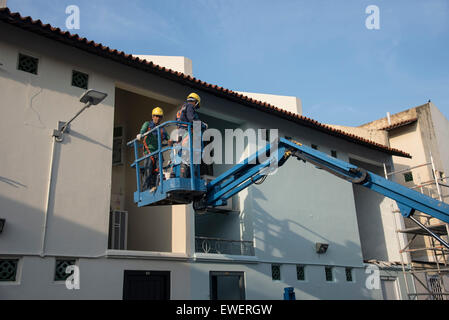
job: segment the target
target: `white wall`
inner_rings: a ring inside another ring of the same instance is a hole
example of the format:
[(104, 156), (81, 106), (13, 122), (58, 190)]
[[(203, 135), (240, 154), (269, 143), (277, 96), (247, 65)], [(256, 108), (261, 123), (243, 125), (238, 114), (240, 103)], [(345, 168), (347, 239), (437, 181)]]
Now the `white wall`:
[(190, 76), (193, 76), (193, 71), (192, 60), (188, 58), (179, 56), (166, 56), (144, 55), (132, 55), (134, 56), (148, 61), (152, 61), (154, 64), (183, 73)]
[[(248, 235), (254, 235), (256, 250), (256, 256), (264, 261), (272, 261), (333, 264), (359, 266), (363, 263), (352, 185), (326, 172), (318, 170), (311, 165), (291, 159), (273, 176), (269, 176), (262, 186), (253, 186), (239, 193), (241, 216)], [(390, 162), (391, 158), (387, 155), (352, 143), (348, 143), (334, 137), (278, 119), (268, 117), (262, 112), (241, 108), (229, 102), (218, 100), (214, 103), (203, 106), (203, 111), (216, 117), (237, 123), (245, 121), (240, 127), (244, 130), (248, 128), (280, 128), (280, 136), (288, 135), (307, 145), (318, 144), (321, 151), (330, 154), (332, 150), (337, 150), (340, 159), (348, 161), (348, 153), (355, 153), (361, 157), (370, 158), (380, 162)], [(315, 242), (324, 242), (330, 244), (328, 252), (323, 255), (315, 254)]]
[[(49, 175), (53, 129), (57, 129), (58, 121), (69, 121), (83, 106), (78, 99), (85, 90), (71, 86), (72, 68), (89, 74), (89, 87), (108, 93), (107, 99), (99, 105), (89, 109), (71, 124), (71, 133), (66, 135), (64, 142), (55, 145), (53, 171), (53, 182), (50, 194), (46, 243), (45, 253), (76, 255), (97, 255), (105, 251), (107, 243), (110, 184), (114, 88), (113, 82), (100, 72), (94, 71), (88, 63), (80, 63), (76, 55), (67, 57), (48, 46), (43, 45), (44, 40), (36, 38), (25, 32), (21, 32), (19, 37), (10, 36), (18, 31), (2, 24), (0, 30), (0, 59), (3, 64), (0, 68), (0, 92), (1, 98), (0, 119), (0, 144), (4, 151), (0, 156), (0, 197), (2, 217), (6, 218), (6, 226), (0, 242), (0, 252), (5, 253), (40, 253), (47, 199), (47, 188)], [(31, 55), (40, 59), (38, 75), (33, 75), (16, 69), (19, 52)]]
[[(447, 146), (449, 139), (449, 121), (432, 102), (430, 105), (430, 111), (436, 138), (437, 141), (438, 157), (439, 162), (437, 170), (445, 172), (446, 177), (449, 177), (449, 150)], [(443, 195), (447, 196), (449, 193), (449, 189), (442, 186)], [(449, 202), (449, 197), (445, 197), (444, 200), (445, 202)], [(444, 184), (449, 184), (449, 180), (445, 180)]]
[(239, 93), (254, 99), (271, 104), (279, 108), (290, 112), (296, 115), (302, 115), (302, 102), (299, 98), (291, 96), (285, 96), (277, 95), (262, 93), (238, 92)]
[[(394, 201), (368, 189), (358, 185), (353, 186), (354, 191), (358, 222), (363, 255), (364, 260), (390, 261), (397, 262), (401, 261), (400, 249), (406, 245), (406, 237), (402, 234), (396, 235), (396, 229), (404, 229), (401, 214), (394, 212), (397, 208)], [(351, 163), (383, 177), (383, 169), (382, 167), (351, 159)], [(404, 254), (402, 258), (407, 263), (409, 259), (408, 255)]]

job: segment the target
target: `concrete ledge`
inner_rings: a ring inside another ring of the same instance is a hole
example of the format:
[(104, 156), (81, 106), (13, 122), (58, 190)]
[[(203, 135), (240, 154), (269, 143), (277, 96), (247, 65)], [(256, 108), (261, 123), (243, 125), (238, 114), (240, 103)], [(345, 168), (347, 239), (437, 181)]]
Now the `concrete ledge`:
[(176, 253), (162, 252), (152, 252), (140, 251), (118, 250), (106, 250), (106, 258), (133, 259), (143, 259), (166, 260), (191, 260), (192, 258), (185, 254)]
[(199, 253), (195, 253), (194, 257), (196, 261), (205, 261), (214, 262), (235, 263), (259, 263), (259, 259), (257, 257), (253, 256), (243, 256), (233, 255), (215, 254)]

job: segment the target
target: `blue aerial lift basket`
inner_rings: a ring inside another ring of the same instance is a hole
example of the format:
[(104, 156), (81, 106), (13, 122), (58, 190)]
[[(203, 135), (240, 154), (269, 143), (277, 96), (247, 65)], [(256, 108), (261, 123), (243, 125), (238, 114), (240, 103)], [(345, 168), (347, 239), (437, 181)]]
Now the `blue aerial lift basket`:
[[(142, 135), (142, 137), (152, 134), (157, 133), (158, 149), (154, 152), (150, 154), (143, 154), (143, 147), (137, 139), (130, 141), (127, 145), (134, 148), (135, 160), (131, 166), (136, 169), (137, 190), (134, 194), (134, 201), (139, 207), (152, 206), (186, 204), (191, 203), (193, 199), (202, 197), (206, 191), (206, 186), (205, 181), (200, 178), (200, 164), (187, 165), (188, 171), (185, 176), (181, 176), (181, 167), (184, 162), (189, 164), (193, 163), (194, 151), (201, 153), (201, 150), (193, 150), (193, 129), (191, 123), (172, 121), (168, 121)], [(142, 190), (142, 173), (144, 169), (145, 160), (153, 156), (158, 161), (157, 168), (165, 168), (157, 172), (157, 181), (155, 190)], [(170, 127), (179, 130), (182, 141), (175, 142), (173, 146), (164, 145), (162, 139), (161, 130)], [(169, 155), (170, 161), (164, 167), (164, 163), (169, 159), (164, 159), (164, 155)], [(184, 140), (189, 145), (183, 145)], [(202, 140), (200, 135), (199, 141)]]

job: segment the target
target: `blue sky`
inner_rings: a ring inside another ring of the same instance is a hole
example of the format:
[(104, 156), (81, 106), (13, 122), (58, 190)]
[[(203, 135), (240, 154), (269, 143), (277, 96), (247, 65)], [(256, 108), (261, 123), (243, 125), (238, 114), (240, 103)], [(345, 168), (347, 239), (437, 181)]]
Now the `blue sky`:
[[(194, 75), (199, 79), (234, 90), (296, 96), (303, 100), (303, 114), (324, 123), (356, 126), (385, 116), (387, 111), (394, 113), (426, 103), (430, 98), (449, 119), (449, 0), (335, 0), (281, 1), (251, 0), (88, 0), (7, 0), (10, 9), (65, 29), (66, 7), (74, 4), (80, 7), (81, 29), (75, 32), (89, 39), (128, 53), (185, 56), (193, 60)], [(380, 10), (380, 30), (369, 30), (364, 26), (368, 15), (364, 12), (368, 5), (377, 5)]]

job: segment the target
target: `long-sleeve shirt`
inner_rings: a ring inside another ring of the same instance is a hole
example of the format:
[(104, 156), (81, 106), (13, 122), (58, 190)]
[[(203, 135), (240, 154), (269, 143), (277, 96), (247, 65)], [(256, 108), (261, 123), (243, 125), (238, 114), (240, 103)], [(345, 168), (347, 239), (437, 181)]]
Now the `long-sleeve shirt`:
[(194, 107), (194, 105), (188, 102), (186, 102), (183, 106), (181, 110), (180, 121), (192, 123), (193, 121), (200, 120), (199, 117), (199, 116)]
[[(146, 154), (152, 153), (158, 150), (158, 137), (157, 130), (155, 130), (144, 138), (144, 150)], [(143, 124), (143, 125), (140, 132), (142, 135), (155, 128), (156, 126), (153, 121), (148, 121)], [(160, 130), (161, 138), (161, 144), (163, 141), (167, 141), (169, 140), (169, 136), (165, 128), (161, 128)], [(148, 146), (148, 151), (147, 149)]]

